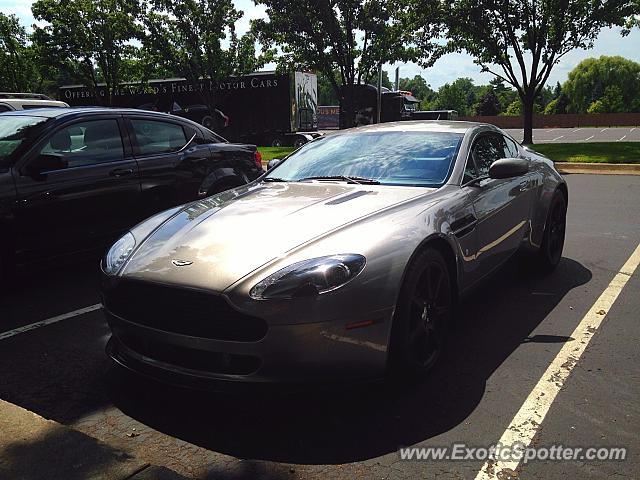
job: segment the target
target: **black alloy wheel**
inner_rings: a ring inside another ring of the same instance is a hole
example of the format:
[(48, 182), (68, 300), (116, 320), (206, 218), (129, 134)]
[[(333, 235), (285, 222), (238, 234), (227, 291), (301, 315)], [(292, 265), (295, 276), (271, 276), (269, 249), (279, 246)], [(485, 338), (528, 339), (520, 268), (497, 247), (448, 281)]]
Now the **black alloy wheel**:
[(454, 296), (449, 269), (441, 253), (434, 249), (428, 249), (419, 253), (408, 269), (400, 294), (393, 325), (390, 358), (390, 365), (395, 375), (414, 377), (423, 375), (435, 365), (443, 350), (452, 314)]
[(556, 191), (552, 199), (550, 206), (541, 249), (539, 253), (540, 255), (541, 264), (546, 271), (551, 271), (556, 268), (561, 259), (565, 240), (566, 226), (566, 217), (567, 207), (565, 198), (562, 192)]

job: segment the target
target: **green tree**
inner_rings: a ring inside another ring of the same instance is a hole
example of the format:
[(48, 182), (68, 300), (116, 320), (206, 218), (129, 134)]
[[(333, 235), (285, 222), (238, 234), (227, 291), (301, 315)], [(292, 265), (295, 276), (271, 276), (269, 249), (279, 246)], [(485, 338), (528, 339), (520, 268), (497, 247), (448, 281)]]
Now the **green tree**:
[[(341, 104), (344, 125), (351, 126), (355, 120), (355, 112), (352, 95), (353, 86), (375, 76), (379, 63), (414, 60), (416, 52), (411, 43), (415, 32), (411, 25), (412, 17), (399, 18), (406, 11), (403, 0), (320, 0), (316, 1), (284, 0), (256, 0), (256, 4), (265, 5), (268, 18), (254, 21), (254, 26), (263, 45), (277, 45), (281, 48), (278, 60), (279, 68), (307, 69), (323, 73), (330, 81)], [(422, 36), (424, 56), (431, 50), (428, 43), (432, 34), (424, 29)], [(425, 9), (437, 4), (437, 0), (425, 0)], [(333, 75), (334, 70), (338, 72), (337, 79)]]
[(623, 26), (627, 18), (638, 11), (637, 0), (608, 0), (604, 3), (591, 0), (454, 0), (447, 3), (447, 13), (443, 18), (448, 27), (449, 51), (465, 50), (472, 55), (484, 71), (490, 72), (515, 88), (523, 105), (524, 121), (524, 143), (532, 143), (532, 126), (535, 101), (540, 94), (553, 68), (564, 55), (576, 48), (590, 48), (602, 28), (614, 25)]
[(23, 91), (37, 91), (39, 84), (39, 79), (35, 64), (34, 51), (28, 44), (28, 37), (25, 29), (19, 22), (18, 18), (14, 15), (6, 15), (0, 12), (0, 91), (18, 92)]
[[(256, 55), (254, 34), (250, 32), (240, 37), (236, 34), (235, 23), (242, 17), (243, 12), (235, 8), (232, 0), (151, 0), (143, 19), (146, 32), (143, 39), (144, 58), (155, 69), (167, 69), (197, 85), (202, 79), (216, 83), (232, 75), (249, 73), (260, 69), (271, 57), (272, 51), (268, 48), (264, 54)], [(210, 108), (216, 108), (215, 91), (207, 85), (200, 92), (203, 101)]]
[(434, 100), (429, 103), (429, 108), (437, 110), (456, 110), (460, 116), (468, 116), (476, 111), (471, 107), (475, 103), (476, 95), (476, 87), (470, 78), (462, 77), (457, 79), (452, 83), (446, 83), (440, 87)]
[(48, 23), (43, 27), (36, 27), (33, 38), (43, 57), (62, 70), (74, 70), (95, 93), (100, 82), (105, 83), (105, 94), (103, 98), (97, 95), (96, 99), (110, 106), (113, 102), (113, 96), (123, 78), (123, 68), (127, 60), (136, 56), (136, 49), (130, 42), (141, 37), (141, 28), (138, 21), (141, 11), (138, 0), (67, 0), (63, 2), (55, 0), (37, 0), (32, 7), (33, 14), (36, 19)]
[(421, 75), (415, 75), (412, 79), (408, 78), (400, 78), (399, 85), (400, 90), (410, 91), (414, 97), (421, 101), (420, 106), (421, 109), (427, 109), (427, 103), (435, 99), (436, 93)]
[(491, 88), (487, 93), (486, 92), (477, 106), (475, 113), (480, 116), (494, 116), (499, 114), (500, 108), (497, 97)]
[[(382, 87), (392, 90), (394, 87), (390, 79), (387, 71), (383, 70), (382, 73)], [(377, 71), (371, 73), (364, 79), (364, 83), (373, 85), (377, 87), (378, 81), (378, 75)]]
[[(332, 83), (326, 75), (321, 72), (317, 73), (318, 85), (318, 105), (334, 106), (339, 104), (339, 99), (332, 85)], [(334, 81), (339, 81), (337, 72), (334, 72)]]
[(595, 113), (617, 113), (625, 111), (625, 105), (622, 91), (617, 85), (611, 85), (606, 88), (603, 96), (591, 103), (586, 112), (592, 114)]
[[(568, 78), (563, 87), (563, 91), (568, 96), (571, 111), (577, 113), (586, 113), (594, 103), (604, 97), (606, 88), (615, 86), (622, 97), (622, 111), (640, 111), (640, 63), (629, 60), (619, 56), (602, 56), (598, 58), (589, 58), (582, 61), (569, 73)], [(607, 100), (603, 105), (611, 107)]]

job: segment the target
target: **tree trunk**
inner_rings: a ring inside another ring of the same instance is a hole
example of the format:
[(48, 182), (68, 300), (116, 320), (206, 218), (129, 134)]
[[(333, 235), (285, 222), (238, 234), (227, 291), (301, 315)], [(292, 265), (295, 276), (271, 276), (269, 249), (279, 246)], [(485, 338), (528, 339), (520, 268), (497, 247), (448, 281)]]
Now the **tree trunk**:
[(340, 123), (339, 127), (342, 129), (349, 128), (355, 126), (355, 109), (354, 92), (354, 88), (347, 87), (342, 89), (342, 94), (340, 97)]
[(533, 126), (533, 122), (534, 104), (535, 98), (533, 94), (528, 93), (522, 98), (524, 121), (523, 144), (529, 145), (533, 144), (532, 135)]

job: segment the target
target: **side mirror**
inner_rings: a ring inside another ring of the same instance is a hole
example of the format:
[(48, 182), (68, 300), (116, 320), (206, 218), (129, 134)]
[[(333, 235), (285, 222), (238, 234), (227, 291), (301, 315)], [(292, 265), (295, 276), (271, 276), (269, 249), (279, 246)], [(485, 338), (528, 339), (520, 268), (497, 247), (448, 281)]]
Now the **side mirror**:
[(267, 170), (270, 170), (282, 162), (282, 159), (276, 158), (274, 158), (270, 160), (269, 161), (267, 164)]
[(489, 177), (493, 179), (501, 179), (517, 177), (526, 174), (529, 170), (529, 164), (527, 160), (518, 158), (503, 158), (492, 163), (489, 169)]
[(67, 168), (68, 164), (61, 155), (49, 154), (43, 154), (29, 162), (26, 168), (26, 173), (31, 176), (39, 176), (44, 172), (63, 169)]

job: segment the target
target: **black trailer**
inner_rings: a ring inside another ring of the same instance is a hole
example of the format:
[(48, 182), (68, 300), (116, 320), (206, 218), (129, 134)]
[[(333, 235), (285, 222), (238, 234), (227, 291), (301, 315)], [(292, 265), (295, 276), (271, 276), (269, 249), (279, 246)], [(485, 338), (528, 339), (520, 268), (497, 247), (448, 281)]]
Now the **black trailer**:
[[(392, 91), (382, 86), (381, 95), (381, 122), (388, 122), (404, 120), (410, 120), (413, 113), (420, 102), (408, 92), (400, 91)], [(378, 103), (377, 87), (367, 84), (359, 84), (351, 87), (351, 97), (353, 104), (355, 126), (366, 125), (376, 123), (377, 119), (377, 101)], [(345, 104), (340, 106), (340, 128), (345, 128), (348, 124), (348, 110)], [(345, 96), (349, 92), (344, 92)]]
[[(277, 146), (284, 145), (298, 146), (318, 136), (317, 103), (317, 78), (315, 74), (296, 72), (288, 74), (278, 74), (274, 72), (258, 72), (248, 75), (232, 77), (218, 83), (203, 79), (195, 83), (180, 78), (152, 80), (144, 83), (129, 83), (121, 85), (113, 94), (112, 106), (159, 111), (173, 114), (193, 120), (215, 131), (232, 142), (238, 142)], [(100, 85), (97, 90), (80, 85), (60, 87), (60, 99), (72, 106), (105, 105), (106, 89)]]
[(411, 120), (457, 120), (458, 116), (458, 112), (454, 110), (433, 110), (429, 111), (416, 111), (412, 113)]

